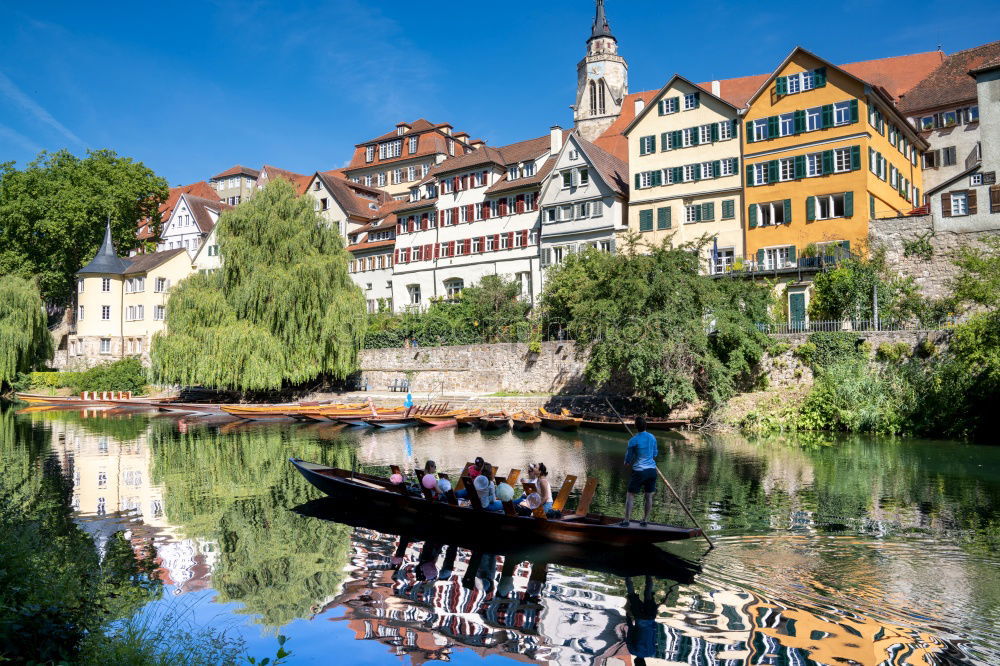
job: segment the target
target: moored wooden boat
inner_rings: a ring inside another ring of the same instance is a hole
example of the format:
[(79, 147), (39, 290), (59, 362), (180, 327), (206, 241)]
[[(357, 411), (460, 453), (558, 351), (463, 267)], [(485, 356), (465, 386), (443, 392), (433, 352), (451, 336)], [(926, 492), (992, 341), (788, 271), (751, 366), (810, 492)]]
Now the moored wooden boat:
[(504, 412), (495, 412), (479, 416), (478, 422), (481, 429), (486, 430), (496, 430), (505, 429), (510, 426), (509, 416)]
[(454, 417), (458, 425), (459, 426), (479, 426), (479, 418), (484, 414), (483, 410), (476, 410), (470, 411), (463, 415)]
[(581, 544), (598, 544), (606, 546), (633, 546), (694, 538), (702, 535), (701, 530), (654, 523), (643, 527), (634, 521), (627, 526), (618, 525), (622, 519), (589, 512), (589, 504), (596, 487), (596, 479), (590, 479), (576, 513), (557, 518), (546, 518), (544, 514), (524, 516), (506, 512), (492, 512), (444, 501), (431, 500), (419, 495), (412, 495), (384, 478), (311, 463), (292, 458), (291, 462), (310, 483), (337, 501), (345, 504), (378, 509), (421, 522), (429, 522), (454, 533), (480, 532), (499, 542), (547, 542)]
[(570, 416), (563, 414), (557, 414), (546, 411), (544, 408), (539, 408), (539, 416), (543, 426), (559, 430), (577, 430), (582, 422), (582, 418)]
[(511, 419), (514, 430), (522, 432), (529, 432), (541, 429), (541, 419), (537, 416), (524, 412), (519, 412), (512, 415)]

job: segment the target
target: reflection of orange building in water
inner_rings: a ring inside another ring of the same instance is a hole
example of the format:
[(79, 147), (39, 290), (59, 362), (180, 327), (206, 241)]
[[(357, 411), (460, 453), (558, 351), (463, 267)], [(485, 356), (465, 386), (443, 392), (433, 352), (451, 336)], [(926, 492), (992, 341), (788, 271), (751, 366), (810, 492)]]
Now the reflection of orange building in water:
[[(150, 448), (148, 427), (130, 439), (120, 439), (106, 433), (126, 429), (109, 427), (112, 421), (120, 421), (122, 426), (132, 419), (146, 419), (140, 414), (116, 414), (110, 410), (83, 410), (72, 414), (61, 412), (39, 413), (35, 418), (43, 421), (51, 435), (51, 449), (66, 477), (72, 481), (72, 506), (77, 514), (77, 521), (95, 540), (98, 547), (103, 549), (106, 540), (116, 532), (124, 530), (138, 549), (152, 541), (156, 549), (159, 576), (163, 583), (175, 586), (176, 594), (207, 588), (217, 554), (214, 543), (179, 538), (176, 528), (168, 522), (164, 512), (163, 488), (152, 483), (151, 474), (152, 452)], [(77, 413), (81, 418), (93, 421), (91, 428), (77, 420)]]

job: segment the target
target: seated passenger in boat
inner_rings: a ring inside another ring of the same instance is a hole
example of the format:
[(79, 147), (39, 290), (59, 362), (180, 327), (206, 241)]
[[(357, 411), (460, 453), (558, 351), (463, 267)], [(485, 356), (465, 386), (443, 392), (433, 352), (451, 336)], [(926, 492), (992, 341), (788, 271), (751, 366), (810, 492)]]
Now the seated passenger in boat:
[(424, 465), (423, 474), (421, 478), (421, 484), (424, 484), (423, 476), (429, 475), (435, 482), (433, 486), (423, 485), (427, 488), (434, 499), (441, 499), (442, 497), (437, 485), (437, 474), (435, 461), (431, 460), (427, 460)]
[(476, 491), (478, 492), (480, 502), (484, 510), (498, 512), (503, 512), (503, 506), (496, 496), (496, 484), (493, 478), (493, 471), (492, 466), (488, 463), (484, 463), (481, 476), (486, 482), (481, 481), (478, 477), (474, 482)]
[[(542, 501), (542, 507), (547, 515), (551, 512), (553, 501), (548, 471), (543, 462), (529, 464), (527, 472), (528, 476), (526, 481), (535, 484), (539, 495)], [(527, 495), (523, 495), (513, 502), (518, 505), (519, 511), (526, 501)], [(531, 509), (524, 507), (529, 514)]]
[[(474, 463), (465, 468), (461, 476), (469, 476), (474, 481), (477, 476), (481, 475), (484, 467), (487, 464), (482, 457), (476, 457)], [(456, 497), (460, 499), (468, 499), (468, 490), (466, 487), (456, 491)]]

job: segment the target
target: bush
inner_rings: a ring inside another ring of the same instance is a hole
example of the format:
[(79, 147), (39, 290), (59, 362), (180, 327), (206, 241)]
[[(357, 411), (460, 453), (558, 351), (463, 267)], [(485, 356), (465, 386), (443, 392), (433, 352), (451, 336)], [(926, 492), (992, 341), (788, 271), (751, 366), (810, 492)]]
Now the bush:
[(83, 373), (77, 372), (40, 371), (30, 373), (29, 379), (31, 388), (35, 389), (44, 388), (54, 389), (63, 388), (73, 388), (78, 384)]
[(833, 430), (887, 434), (899, 434), (909, 431), (915, 398), (913, 387), (904, 373), (894, 369), (875, 368), (862, 360), (846, 360), (831, 364), (819, 371), (813, 388), (799, 410), (799, 428), (810, 430)]
[(864, 342), (858, 334), (847, 332), (818, 332), (810, 335), (807, 342), (795, 349), (795, 356), (815, 371), (844, 360), (861, 360), (867, 357), (867, 349)]
[(148, 379), (146, 371), (139, 360), (135, 358), (127, 358), (117, 361), (95, 366), (82, 373), (77, 373), (78, 377), (72, 387), (76, 393), (84, 391), (129, 391), (137, 395), (144, 393)]
[(909, 345), (903, 341), (898, 343), (884, 343), (880, 344), (876, 352), (876, 359), (884, 363), (897, 363), (904, 359), (909, 355), (910, 349)]

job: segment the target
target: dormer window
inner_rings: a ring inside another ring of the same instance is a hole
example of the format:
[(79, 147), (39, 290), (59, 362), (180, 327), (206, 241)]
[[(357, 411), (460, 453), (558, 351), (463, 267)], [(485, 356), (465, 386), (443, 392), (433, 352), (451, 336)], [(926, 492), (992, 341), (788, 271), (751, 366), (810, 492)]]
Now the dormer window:
[(445, 179), (440, 181), (441, 192), (444, 194), (452, 193), (452, 181), (449, 177)]
[(366, 147), (366, 162), (372, 162), (374, 159), (374, 155), (375, 147), (372, 145)]
[(533, 176), (535, 172), (535, 162), (527, 162), (523, 164), (522, 169), (523, 176), (527, 178)]
[(507, 173), (508, 180), (517, 180), (518, 178), (519, 169), (517, 165), (512, 166), (508, 167), (508, 175)]
[(426, 186), (426, 197), (430, 199), (437, 197), (436, 186), (432, 183), (428, 183)]
[(403, 135), (405, 132), (405, 126), (402, 126), (402, 125), (397, 127), (397, 135)]
[(409, 138), (408, 145), (409, 153), (413, 154), (417, 152), (418, 144), (418, 136), (414, 136)]
[(410, 196), (410, 200), (411, 202), (415, 202), (419, 200), (420, 199), (419, 190), (418, 188), (412, 188), (411, 191)]

